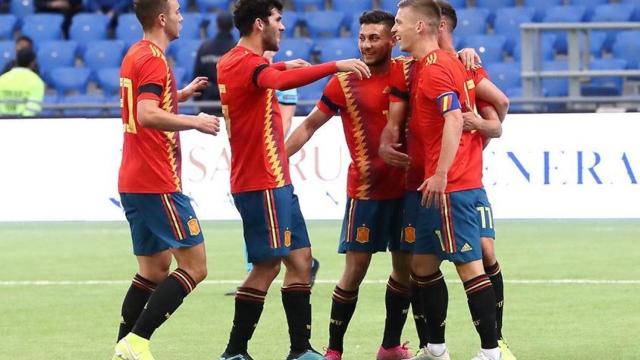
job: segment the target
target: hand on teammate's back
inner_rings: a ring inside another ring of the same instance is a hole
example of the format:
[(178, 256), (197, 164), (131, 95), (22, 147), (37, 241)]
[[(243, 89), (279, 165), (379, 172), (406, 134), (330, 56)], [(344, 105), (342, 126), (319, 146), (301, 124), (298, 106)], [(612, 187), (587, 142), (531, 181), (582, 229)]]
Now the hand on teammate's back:
[(370, 70), (365, 63), (358, 59), (348, 59), (346, 60), (342, 60), (336, 62), (337, 67), (340, 72), (353, 72), (357, 74), (360, 79), (367, 78), (371, 76)]
[(297, 59), (285, 62), (286, 68), (287, 70), (311, 66), (311, 64), (306, 61), (302, 59)]
[(201, 112), (195, 117), (197, 121), (197, 126), (196, 124), (195, 129), (203, 133), (212, 135), (216, 136), (219, 131), (220, 127), (220, 122), (218, 118), (214, 116)]

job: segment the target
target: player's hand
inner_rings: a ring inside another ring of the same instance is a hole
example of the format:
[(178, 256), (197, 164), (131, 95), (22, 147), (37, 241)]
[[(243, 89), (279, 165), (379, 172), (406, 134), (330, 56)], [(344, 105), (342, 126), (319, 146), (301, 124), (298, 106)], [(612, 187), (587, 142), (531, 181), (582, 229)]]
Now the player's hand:
[(397, 150), (399, 148), (403, 145), (399, 143), (392, 143), (390, 144), (381, 144), (379, 148), (378, 153), (385, 163), (393, 166), (405, 168), (410, 166), (410, 157), (406, 154)]
[(357, 74), (360, 79), (369, 78), (371, 75), (370, 69), (368, 67), (365, 63), (358, 59), (350, 59), (346, 60), (342, 60), (336, 62), (337, 67), (340, 72), (353, 72)]
[(311, 64), (306, 61), (302, 59), (297, 59), (285, 62), (285, 65), (287, 70), (311, 66)]
[(216, 136), (220, 129), (220, 122), (218, 118), (214, 116), (201, 112), (196, 117), (197, 123), (195, 129), (203, 133), (212, 135)]
[(457, 53), (467, 70), (475, 69), (481, 66), (482, 62), (480, 57), (477, 53), (474, 48), (464, 48)]
[(463, 130), (465, 131), (469, 131), (480, 130), (481, 124), (483, 120), (483, 119), (473, 112), (469, 111), (467, 112), (462, 113), (463, 121)]
[(444, 195), (447, 183), (447, 174), (436, 173), (431, 177), (425, 180), (418, 190), (422, 192), (422, 196), (421, 205), (424, 207), (433, 207), (437, 208), (440, 206), (441, 200)]
[(197, 96), (201, 95), (201, 92), (206, 89), (209, 84), (209, 81), (207, 77), (196, 77), (191, 83), (181, 90), (181, 95), (182, 101), (187, 100), (193, 96)]

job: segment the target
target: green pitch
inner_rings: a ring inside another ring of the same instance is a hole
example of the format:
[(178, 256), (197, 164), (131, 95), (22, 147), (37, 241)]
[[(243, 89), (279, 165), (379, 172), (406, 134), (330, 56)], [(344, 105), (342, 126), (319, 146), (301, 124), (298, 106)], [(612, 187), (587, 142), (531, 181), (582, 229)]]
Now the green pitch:
[[(517, 281), (505, 284), (505, 334), (518, 359), (639, 359), (640, 352), (640, 221), (498, 221), (497, 253), (506, 280)], [(137, 266), (131, 252), (128, 228), (125, 223), (39, 223), (35, 224), (0, 224), (0, 359), (40, 360), (67, 359), (111, 359), (119, 318), (119, 306)], [(244, 270), (240, 223), (235, 222), (211, 222), (202, 224), (208, 247), (209, 283), (200, 285), (179, 310), (153, 337), (152, 349), (157, 360), (196, 359), (215, 359), (224, 349), (232, 320), (233, 298), (222, 295), (234, 287), (233, 280), (242, 279)], [(384, 290), (390, 262), (386, 253), (374, 258), (366, 283), (361, 289), (358, 306), (345, 340), (345, 360), (373, 359), (382, 337), (384, 318)], [(334, 281), (341, 274), (343, 258), (335, 253), (339, 222), (309, 222), (315, 256), (321, 260), (320, 281), (313, 289), (313, 343), (319, 351), (327, 344), (330, 299)], [(278, 285), (274, 285), (269, 293), (264, 313), (250, 346), (250, 353), (258, 360), (282, 360), (288, 352), (287, 330)], [(449, 283), (450, 299), (447, 340), (453, 359), (470, 359), (479, 347), (479, 341), (471, 323), (463, 290), (450, 264), (443, 266)], [(417, 347), (414, 323), (409, 319), (403, 337)], [(591, 283), (576, 283), (580, 279), (599, 280)], [(566, 283), (553, 281), (569, 278)]]

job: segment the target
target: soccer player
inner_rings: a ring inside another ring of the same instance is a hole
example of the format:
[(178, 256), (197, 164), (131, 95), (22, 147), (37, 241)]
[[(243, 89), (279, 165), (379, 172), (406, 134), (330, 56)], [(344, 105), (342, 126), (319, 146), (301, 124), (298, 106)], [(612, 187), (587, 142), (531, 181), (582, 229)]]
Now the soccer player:
[(454, 54), (439, 48), (438, 35), (441, 22), (441, 10), (434, 0), (403, 0), (399, 2), (394, 28), (402, 50), (410, 52), (415, 59), (419, 59), (419, 79), (411, 94), (411, 120), (417, 131), (414, 135), (419, 141), (424, 150), (424, 181), (418, 189), (423, 193), (415, 227), (416, 242), (412, 265), (412, 279), (416, 284), (424, 311), (429, 331), (429, 343), (426, 352), (418, 355), (417, 359), (448, 359), (449, 355), (444, 342), (444, 327), (448, 297), (446, 290), (442, 291), (443, 277), (439, 269), (441, 261), (445, 259), (453, 262), (464, 285), (472, 318), (481, 339), (481, 349), (474, 360), (496, 360), (502, 357), (497, 343), (495, 297), (491, 282), (483, 269), (479, 224), (476, 206), (482, 198), (482, 138), (471, 131), (463, 131), (463, 119), (462, 110), (470, 111), (475, 108), (475, 82)]
[(234, 22), (242, 35), (238, 45), (224, 56), (218, 64), (218, 82), (232, 155), (231, 164), (231, 190), (242, 220), (249, 261), (253, 263), (253, 268), (236, 294), (234, 319), (229, 341), (221, 359), (251, 359), (247, 352), (248, 343), (259, 320), (267, 291), (284, 262), (286, 269), (281, 294), (289, 328), (291, 347), (287, 359), (313, 360), (323, 358), (310, 346), (311, 322), (310, 287), (311, 256), (310, 243), (297, 198), (290, 181), (288, 159), (285, 153), (283, 124), (274, 91), (299, 87), (339, 71), (353, 71), (363, 78), (371, 75), (363, 61), (353, 59), (311, 66), (300, 60), (270, 65), (268, 60), (263, 57), (264, 51), (277, 51), (284, 26), (281, 21), (282, 4), (277, 0), (240, 0), (235, 3)]
[[(170, 42), (179, 37), (182, 19), (178, 0), (136, 0), (134, 4), (136, 15), (144, 29), (144, 38), (132, 46), (123, 60), (120, 75), (124, 143), (119, 178), (119, 190), (124, 210), (131, 229), (134, 251), (139, 267), (122, 305), (122, 317), (114, 359), (141, 360), (153, 359), (149, 349), (149, 340), (155, 330), (175, 312), (184, 299), (207, 274), (204, 242), (199, 223), (187, 197), (181, 193), (181, 157), (179, 131), (193, 129), (215, 136), (220, 128), (218, 118), (209, 115), (187, 116), (178, 115), (178, 102), (187, 100), (206, 86), (207, 78), (197, 78), (187, 87), (178, 92), (173, 73), (163, 53)], [(177, 270), (168, 274), (173, 256), (177, 262)]]
[(366, 274), (373, 254), (380, 251), (391, 250), (393, 268), (389, 278), (385, 297), (386, 319), (383, 339), (376, 358), (380, 360), (410, 359), (411, 354), (407, 348), (399, 343), (409, 306), (410, 247), (400, 243), (404, 170), (386, 164), (377, 154), (381, 132), (387, 122), (386, 115), (388, 110), (391, 69), (396, 67), (401, 73), (405, 67), (405, 59), (391, 59), (391, 52), (395, 42), (391, 32), (394, 22), (394, 15), (378, 10), (363, 13), (359, 20), (361, 25), (358, 44), (363, 60), (371, 68), (372, 76), (361, 80), (355, 73), (341, 73), (331, 78), (324, 91), (321, 100), (301, 125), (292, 134), (286, 143), (287, 155), (291, 156), (299, 150), (319, 128), (337, 114), (341, 115), (345, 136), (352, 161), (349, 167), (347, 186), (348, 197), (338, 252), (345, 254), (345, 266), (342, 276), (334, 290), (329, 331), (330, 337), (325, 359), (338, 360), (342, 358), (344, 336), (356, 307), (359, 287)]

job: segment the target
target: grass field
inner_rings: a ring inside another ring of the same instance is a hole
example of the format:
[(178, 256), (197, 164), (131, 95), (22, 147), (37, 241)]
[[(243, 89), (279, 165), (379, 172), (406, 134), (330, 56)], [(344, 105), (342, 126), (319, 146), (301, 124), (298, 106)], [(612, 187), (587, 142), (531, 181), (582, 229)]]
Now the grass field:
[[(497, 254), (506, 280), (505, 321), (504, 331), (515, 354), (521, 359), (640, 359), (640, 221), (497, 221)], [(131, 250), (128, 227), (125, 223), (66, 223), (0, 224), (0, 359), (39, 359), (111, 359), (122, 297), (137, 267)], [(232, 320), (233, 298), (222, 295), (234, 287), (234, 280), (242, 279), (244, 271), (240, 224), (236, 222), (209, 222), (203, 224), (208, 250), (209, 273), (208, 282), (199, 286), (178, 311), (154, 336), (152, 348), (157, 359), (215, 359), (223, 351)], [(373, 359), (381, 338), (384, 319), (384, 285), (390, 263), (387, 255), (381, 254), (374, 259), (365, 285), (361, 288), (358, 306), (347, 334), (345, 360)], [(342, 257), (335, 253), (339, 222), (309, 222), (315, 255), (322, 264), (313, 295), (314, 329), (312, 343), (319, 349), (326, 345), (331, 291), (342, 270)], [(479, 347), (479, 341), (470, 321), (464, 293), (449, 263), (443, 268), (449, 283), (450, 299), (447, 340), (453, 359), (470, 359)], [(288, 340), (278, 287), (273, 286), (268, 296), (265, 310), (250, 346), (250, 353), (258, 360), (283, 359), (287, 354)], [(402, 337), (417, 345), (414, 326), (409, 320)]]

